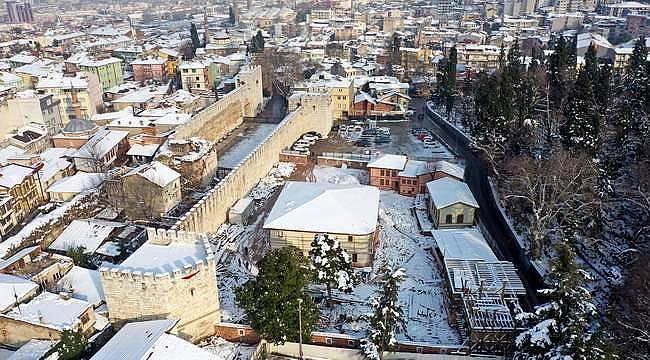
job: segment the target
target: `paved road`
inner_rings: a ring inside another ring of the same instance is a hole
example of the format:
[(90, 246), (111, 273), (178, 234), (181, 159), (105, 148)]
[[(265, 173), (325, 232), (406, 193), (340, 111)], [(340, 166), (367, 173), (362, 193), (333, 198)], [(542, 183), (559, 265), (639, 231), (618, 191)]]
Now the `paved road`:
[(419, 98), (414, 100), (417, 113), (414, 119), (418, 119), (418, 114), (424, 114), (423, 120), (414, 120), (414, 126), (421, 126), (430, 129), (458, 155), (465, 159), (465, 180), (472, 191), (480, 207), (479, 214), (479, 221), (490, 235), (488, 240), (492, 249), (500, 259), (511, 261), (517, 268), (522, 276), (522, 280), (527, 289), (529, 306), (538, 304), (539, 301), (536, 290), (543, 287), (543, 281), (532, 266), (528, 258), (520, 247), (502, 216), (494, 201), (488, 179), (488, 172), (484, 162), (474, 153), (470, 150), (465, 139), (454, 131), (442, 119), (434, 119), (426, 114), (426, 103), (424, 99)]

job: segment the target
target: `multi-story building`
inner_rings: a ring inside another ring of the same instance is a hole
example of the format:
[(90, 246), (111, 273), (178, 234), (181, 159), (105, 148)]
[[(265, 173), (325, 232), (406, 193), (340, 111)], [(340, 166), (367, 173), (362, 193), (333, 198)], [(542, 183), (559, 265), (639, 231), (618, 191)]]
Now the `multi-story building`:
[(119, 325), (136, 320), (173, 319), (179, 321), (172, 332), (186, 339), (196, 341), (214, 334), (214, 325), (220, 321), (220, 308), (219, 295), (216, 280), (215, 260), (211, 245), (205, 235), (149, 228), (146, 232), (149, 240), (119, 265), (100, 268), (100, 274), (111, 322)]
[(499, 63), (500, 49), (499, 47), (491, 45), (480, 45), (466, 44), (468, 45), (458, 47), (458, 63), (465, 65), (474, 71), (489, 70), (493, 70), (497, 68)]
[(0, 196), (0, 237), (4, 238), (11, 229), (17, 224), (14, 212), (13, 200), (11, 196), (5, 195)]
[(136, 81), (155, 80), (161, 82), (167, 82), (168, 77), (166, 59), (159, 57), (149, 57), (141, 59), (137, 59), (130, 63), (132, 69), (135, 82)]
[(114, 201), (114, 205), (125, 210), (130, 219), (148, 219), (157, 218), (171, 209), (181, 201), (181, 174), (157, 161), (141, 165), (127, 172), (117, 180), (109, 183), (110, 194), (109, 198)]
[(113, 56), (122, 60), (124, 65), (125, 70), (131, 71), (131, 63), (139, 58), (144, 52), (143, 47), (139, 46), (134, 46), (130, 47), (123, 47), (117, 48), (112, 51)]
[(9, 23), (30, 23), (34, 21), (34, 19), (31, 7), (31, 1), (21, 1), (9, 0), (5, 2), (7, 13)]
[(535, 11), (536, 0), (504, 0), (504, 7), (503, 11), (504, 15), (516, 17), (520, 16), (533, 14)]
[(2, 123), (2, 132), (5, 134), (32, 123), (40, 124), (47, 131), (47, 135), (52, 136), (60, 132), (63, 126), (60, 108), (60, 100), (48, 93), (37, 93), (32, 91), (17, 92), (14, 98), (8, 99), (6, 107), (0, 107), (0, 115), (5, 119)]
[(353, 107), (354, 95), (354, 82), (352, 79), (339, 77), (334, 77), (326, 79), (321, 79), (308, 83), (306, 89), (308, 92), (317, 93), (329, 93), (332, 99), (333, 104), (334, 116), (335, 120), (345, 120), (351, 115)]
[(10, 196), (13, 200), (13, 209), (16, 222), (20, 222), (30, 214), (44, 199), (43, 191), (40, 187), (40, 183), (38, 179), (38, 170), (30, 167), (14, 164), (9, 164), (0, 168), (0, 196)]
[(90, 56), (86, 53), (80, 53), (68, 58), (65, 62), (66, 68), (69, 72), (82, 71), (95, 74), (98, 78), (102, 88), (102, 91), (106, 91), (112, 87), (123, 83), (123, 77), (122, 60), (114, 57), (109, 57), (97, 58)]
[(194, 93), (203, 92), (212, 88), (212, 84), (210, 78), (209, 63), (206, 63), (200, 60), (196, 60), (192, 61), (188, 61), (184, 62), (179, 66), (181, 77), (182, 89)]
[(38, 91), (53, 94), (53, 98), (60, 101), (59, 107), (63, 124), (67, 124), (72, 119), (85, 118), (89, 118), (96, 114), (103, 107), (102, 94), (102, 88), (99, 81), (98, 76), (93, 73), (82, 73), (72, 77), (60, 76), (40, 79), (36, 87)]

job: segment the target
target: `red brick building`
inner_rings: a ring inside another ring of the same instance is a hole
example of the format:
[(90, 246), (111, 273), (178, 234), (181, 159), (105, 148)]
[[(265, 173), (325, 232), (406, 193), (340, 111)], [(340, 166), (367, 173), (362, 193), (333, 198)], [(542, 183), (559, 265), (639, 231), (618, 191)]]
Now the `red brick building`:
[(405, 156), (401, 155), (385, 154), (371, 162), (367, 166), (369, 173), (369, 184), (378, 188), (388, 190), (397, 190), (401, 195), (412, 196), (426, 192), (426, 183), (435, 180), (445, 177), (450, 177), (462, 182), (464, 175), (464, 170), (461, 166), (443, 160), (432, 162), (427, 162), (415, 160), (410, 160)]

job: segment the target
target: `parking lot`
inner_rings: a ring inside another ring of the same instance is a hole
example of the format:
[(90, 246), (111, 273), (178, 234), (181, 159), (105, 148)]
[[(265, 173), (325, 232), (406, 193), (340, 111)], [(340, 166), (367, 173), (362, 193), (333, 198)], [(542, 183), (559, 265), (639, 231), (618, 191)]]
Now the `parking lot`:
[[(406, 155), (410, 158), (424, 161), (440, 159), (450, 159), (454, 156), (425, 129), (415, 132), (411, 121), (403, 121), (401, 122), (393, 122), (377, 123), (375, 132), (366, 125), (345, 124), (345, 131), (341, 125), (338, 130), (331, 131), (327, 138), (317, 141), (310, 148), (313, 154), (320, 155), (325, 152), (344, 153), (366, 153), (373, 154), (377, 152)], [(363, 139), (367, 140), (363, 143), (359, 142)]]

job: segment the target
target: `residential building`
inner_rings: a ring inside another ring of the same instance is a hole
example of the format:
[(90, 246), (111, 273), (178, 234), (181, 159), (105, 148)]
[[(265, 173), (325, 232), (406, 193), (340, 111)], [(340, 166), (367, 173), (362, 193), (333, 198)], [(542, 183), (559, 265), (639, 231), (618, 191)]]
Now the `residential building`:
[(613, 4), (608, 4), (603, 6), (603, 11), (606, 15), (618, 17), (623, 17), (629, 14), (642, 15), (650, 15), (650, 4), (633, 1), (626, 1)]
[(127, 322), (141, 320), (172, 319), (179, 322), (169, 332), (195, 342), (214, 334), (214, 326), (220, 319), (220, 306), (214, 255), (206, 235), (149, 228), (147, 232), (148, 240), (124, 261), (119, 265), (100, 267), (100, 274), (111, 322), (119, 326)]
[(35, 88), (40, 92), (44, 92), (53, 94), (53, 98), (60, 101), (59, 107), (63, 124), (67, 124), (72, 119), (89, 118), (98, 113), (103, 107), (102, 92), (102, 88), (97, 75), (90, 73), (82, 73), (73, 77), (61, 76), (40, 79)]
[(42, 125), (46, 131), (48, 136), (52, 136), (60, 132), (63, 126), (63, 121), (61, 115), (60, 105), (61, 101), (52, 94), (46, 93), (37, 93), (33, 91), (25, 91), (16, 93), (14, 97), (7, 100), (7, 104), (6, 111), (0, 112), (0, 116), (5, 117), (3, 123), (2, 130), (7, 134), (12, 130), (18, 129), (33, 123)]
[(8, 19), (8, 22), (13, 24), (20, 23), (30, 23), (34, 22), (34, 18), (31, 6), (31, 1), (24, 1), (6, 0), (5, 2)]
[(102, 173), (92, 173), (78, 172), (76, 174), (59, 179), (46, 188), (46, 192), (50, 200), (56, 202), (65, 202), (70, 200), (80, 193), (97, 188), (104, 182), (106, 176)]
[(179, 67), (181, 77), (182, 89), (193, 93), (202, 92), (212, 89), (212, 84), (210, 79), (209, 72), (210, 65), (198, 60), (184, 61)]
[(7, 195), (0, 195), (0, 238), (4, 238), (7, 234), (17, 223), (14, 213), (13, 197)]
[(122, 223), (95, 219), (74, 219), (64, 230), (47, 248), (58, 253), (64, 254), (74, 248), (78, 248), (83, 247), (86, 254), (92, 255), (104, 243), (116, 235), (126, 225)]
[(3, 330), (0, 334), (0, 344), (12, 346), (20, 346), (33, 339), (59, 340), (64, 329), (79, 330), (87, 336), (94, 334), (95, 314), (91, 305), (87, 302), (71, 298), (64, 294), (59, 295), (44, 291), (27, 303), (15, 307), (10, 311), (0, 315), (0, 326)]
[(428, 205), (430, 215), (436, 228), (452, 228), (472, 226), (475, 222), (476, 211), (478, 210), (479, 206), (467, 184), (449, 177), (445, 177), (426, 183), (429, 200)]
[(16, 304), (24, 302), (32, 298), (37, 295), (40, 286), (30, 280), (9, 274), (0, 273), (0, 299), (0, 313), (5, 313), (15, 306)]
[(100, 129), (74, 154), (72, 155), (76, 168), (82, 171), (91, 172), (100, 172), (105, 171), (111, 167), (117, 166), (124, 163), (126, 159), (126, 153), (129, 149), (128, 138), (129, 133), (126, 131), (121, 131), (104, 129)]
[(122, 60), (124, 65), (124, 69), (128, 71), (132, 71), (131, 63), (139, 58), (144, 52), (144, 48), (140, 46), (132, 46), (130, 47), (123, 47), (117, 48), (112, 51), (112, 55)]
[(82, 71), (95, 74), (98, 78), (102, 88), (102, 92), (106, 91), (112, 87), (122, 84), (124, 76), (122, 66), (122, 60), (118, 58), (105, 56), (106, 57), (94, 57), (85, 52), (81, 52), (72, 56), (65, 60), (66, 70), (69, 72)]
[(148, 80), (155, 80), (161, 82), (167, 82), (168, 78), (166, 59), (159, 57), (148, 57), (141, 59), (137, 59), (130, 63), (132, 68), (134, 80), (141, 82)]
[(157, 218), (177, 205), (181, 200), (181, 174), (157, 161), (141, 165), (127, 172), (116, 181), (110, 183), (109, 197), (115, 207), (123, 208), (131, 220)]
[(37, 169), (25, 166), (13, 164), (9, 164), (0, 168), (0, 196), (11, 196), (14, 210), (15, 221), (19, 222), (31, 214), (44, 200), (44, 196), (38, 180), (38, 173)]
[(297, 182), (287, 182), (281, 192), (263, 226), (269, 233), (272, 248), (279, 248), (287, 246), (295, 246), (305, 254), (309, 252), (313, 239), (317, 234), (324, 233), (337, 239), (342, 247), (350, 254), (353, 266), (363, 267), (371, 265), (375, 246), (379, 243), (378, 221), (379, 191), (372, 186)]
[(34, 153), (39, 153), (45, 150), (49, 145), (49, 138), (44, 130), (36, 126), (25, 126), (17, 129), (15, 133), (8, 138), (10, 143), (11, 144), (27, 152)]

